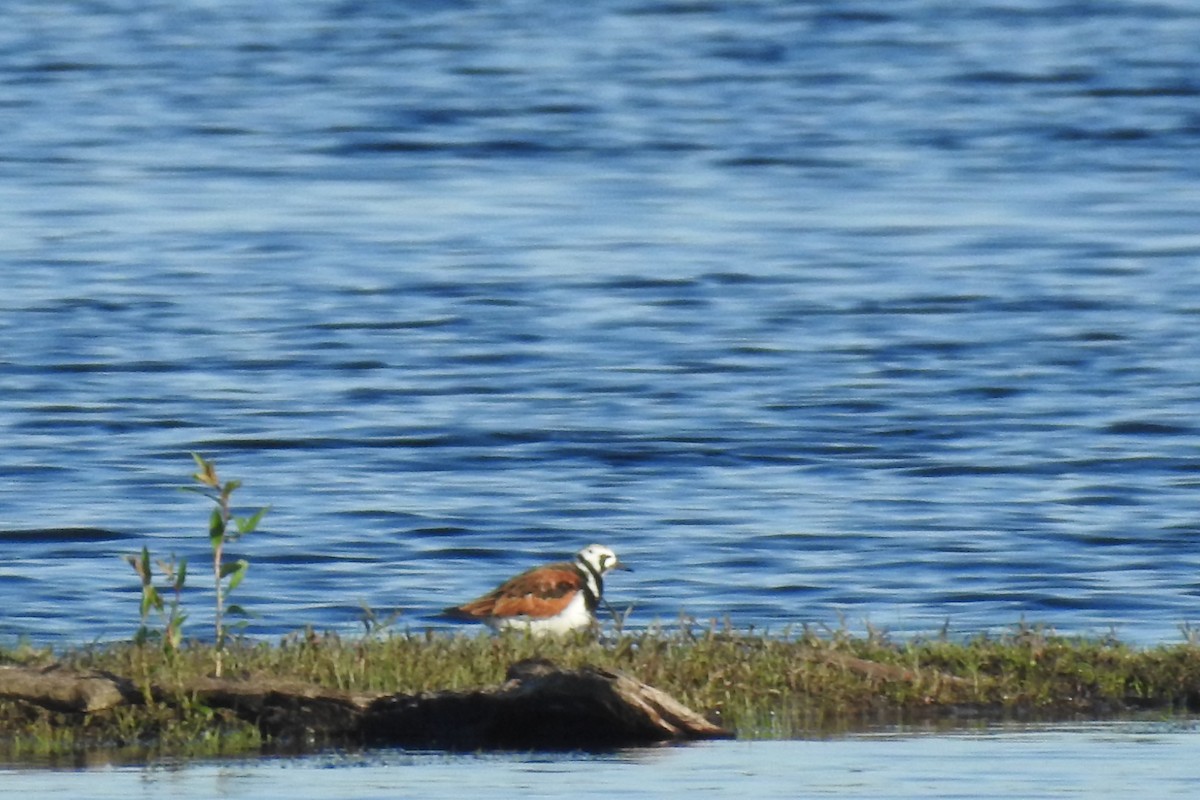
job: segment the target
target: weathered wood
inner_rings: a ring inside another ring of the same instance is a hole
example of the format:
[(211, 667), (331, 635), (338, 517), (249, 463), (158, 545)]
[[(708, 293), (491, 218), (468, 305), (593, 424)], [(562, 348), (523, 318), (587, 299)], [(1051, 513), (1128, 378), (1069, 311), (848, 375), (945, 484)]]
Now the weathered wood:
[(0, 696), (24, 701), (57, 711), (91, 713), (111, 708), (126, 702), (130, 691), (128, 682), (106, 673), (92, 671), (84, 672), (62, 669), (57, 664), (48, 667), (34, 668), (15, 666), (0, 666)]
[(666, 694), (621, 673), (590, 667), (565, 671), (543, 661), (521, 662), (510, 669), (507, 682), (493, 691), (441, 692), (379, 698), (368, 709), (361, 728), (367, 742), (460, 749), (515, 748), (525, 749), (604, 748), (672, 740), (732, 737), (732, 733), (715, 725)]
[[(226, 709), (257, 725), (274, 742), (295, 746), (347, 743), (383, 744), (454, 749), (513, 748), (527, 749), (606, 748), (662, 741), (728, 737), (732, 735), (661, 691), (621, 673), (592, 667), (564, 671), (545, 661), (527, 661), (511, 667), (505, 683), (493, 689), (388, 695), (343, 692), (305, 684), (257, 679), (242, 680), (200, 679), (182, 687), (151, 686), (155, 701), (171, 704), (183, 694), (213, 708)], [(0, 697), (14, 698), (52, 709), (86, 714), (145, 700), (130, 682), (106, 674), (51, 668), (4, 667), (0, 669)]]
[[(362, 714), (378, 694), (344, 692), (308, 684), (259, 678), (244, 680), (207, 678), (190, 683), (186, 690), (209, 707), (229, 709), (242, 718), (255, 723), (266, 737), (286, 743), (297, 744), (358, 740)], [(156, 699), (167, 703), (177, 693), (155, 688)]]

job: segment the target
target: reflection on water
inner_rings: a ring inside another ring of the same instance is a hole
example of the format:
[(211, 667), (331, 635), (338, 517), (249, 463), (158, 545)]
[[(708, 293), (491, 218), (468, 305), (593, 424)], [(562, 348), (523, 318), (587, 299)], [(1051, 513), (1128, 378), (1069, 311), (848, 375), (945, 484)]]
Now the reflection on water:
[(91, 769), (83, 772), (0, 768), (5, 792), (128, 800), (169, 795), (178, 799), (284, 796), (298, 800), (495, 797), (555, 798), (565, 796), (642, 798), (699, 794), (724, 797), (787, 798), (814, 796), (870, 798), (1059, 798), (1064, 796), (1103, 797), (1192, 797), (1200, 774), (1194, 755), (1200, 733), (1193, 721), (1100, 723), (1043, 727), (1006, 726), (954, 733), (922, 734), (895, 732), (823, 740), (776, 742), (723, 742), (638, 750), (598, 756), (481, 755), (461, 756), (386, 751), (366, 754), (336, 754), (309, 758)]

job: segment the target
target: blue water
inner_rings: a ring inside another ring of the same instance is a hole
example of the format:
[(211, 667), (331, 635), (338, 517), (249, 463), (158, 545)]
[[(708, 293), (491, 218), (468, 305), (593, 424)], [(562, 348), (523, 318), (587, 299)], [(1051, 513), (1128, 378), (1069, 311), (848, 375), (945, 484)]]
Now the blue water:
[(7, 791), (28, 796), (86, 796), (96, 800), (150, 798), (251, 798), (282, 795), (297, 800), (380, 800), (398, 798), (560, 798), (567, 795), (589, 798), (650, 798), (683, 796), (781, 798), (812, 797), (867, 798), (1062, 798), (1193, 797), (1200, 772), (1195, 763), (1196, 728), (1187, 724), (1113, 723), (1043, 728), (1003, 728), (935, 735), (915, 733), (859, 736), (818, 741), (734, 742), (622, 752), (609, 755), (543, 756), (524, 754), (470, 756), (393, 752), (257, 761), (111, 768), (96, 764), (89, 770), (53, 772), (0, 766), (0, 777)]
[(778, 631), (800, 625), (886, 628), (896, 634), (1001, 630), (1023, 619), (1065, 631), (1149, 643), (1180, 640), (1179, 625), (1200, 620), (1200, 158), (1200, 7), (1185, 1), (650, 2), (71, 2), (8, 2), (0, 38), (0, 438), (0, 639), (66, 644), (125, 638), (136, 628), (137, 579), (118, 556), (141, 548), (192, 558), (189, 634), (207, 636), (205, 503), (181, 491), (198, 450), (239, 479), (242, 510), (272, 506), (262, 528), (234, 549), (252, 563), (237, 599), (256, 615), (246, 632), (270, 637), (305, 626), (356, 631), (362, 603), (422, 631), (438, 608), (473, 596), (520, 568), (604, 541), (637, 569), (609, 580), (608, 595), (636, 628), (690, 617)]

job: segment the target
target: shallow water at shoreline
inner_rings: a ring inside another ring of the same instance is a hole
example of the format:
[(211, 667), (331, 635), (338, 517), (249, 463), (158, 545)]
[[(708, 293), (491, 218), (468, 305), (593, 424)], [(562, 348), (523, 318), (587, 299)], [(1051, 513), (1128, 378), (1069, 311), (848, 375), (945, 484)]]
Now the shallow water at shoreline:
[(0, 777), (7, 792), (59, 793), (95, 799), (157, 797), (168, 791), (174, 799), (285, 796), (298, 800), (495, 797), (657, 797), (694, 792), (723, 797), (1055, 798), (1072, 795), (1095, 797), (1191, 797), (1200, 772), (1193, 755), (1200, 734), (1191, 720), (1050, 725), (1010, 725), (937, 733), (898, 730), (825, 739), (778, 742), (727, 742), (631, 750), (605, 755), (450, 755), (396, 751), (207, 763), (164, 764), (147, 767), (96, 767), (80, 771), (0, 768)]

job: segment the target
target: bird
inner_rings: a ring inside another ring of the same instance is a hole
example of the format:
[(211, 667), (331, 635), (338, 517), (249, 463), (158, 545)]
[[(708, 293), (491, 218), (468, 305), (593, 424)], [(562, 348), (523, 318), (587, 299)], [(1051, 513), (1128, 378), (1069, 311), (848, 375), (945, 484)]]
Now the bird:
[(461, 621), (482, 622), (494, 630), (515, 629), (527, 631), (532, 634), (562, 634), (589, 628), (595, 623), (595, 610), (602, 601), (603, 576), (611, 570), (633, 571), (620, 561), (613, 550), (604, 545), (590, 544), (578, 552), (572, 561), (552, 563), (530, 569), (508, 580), (490, 592), (466, 603), (444, 609), (443, 616)]

